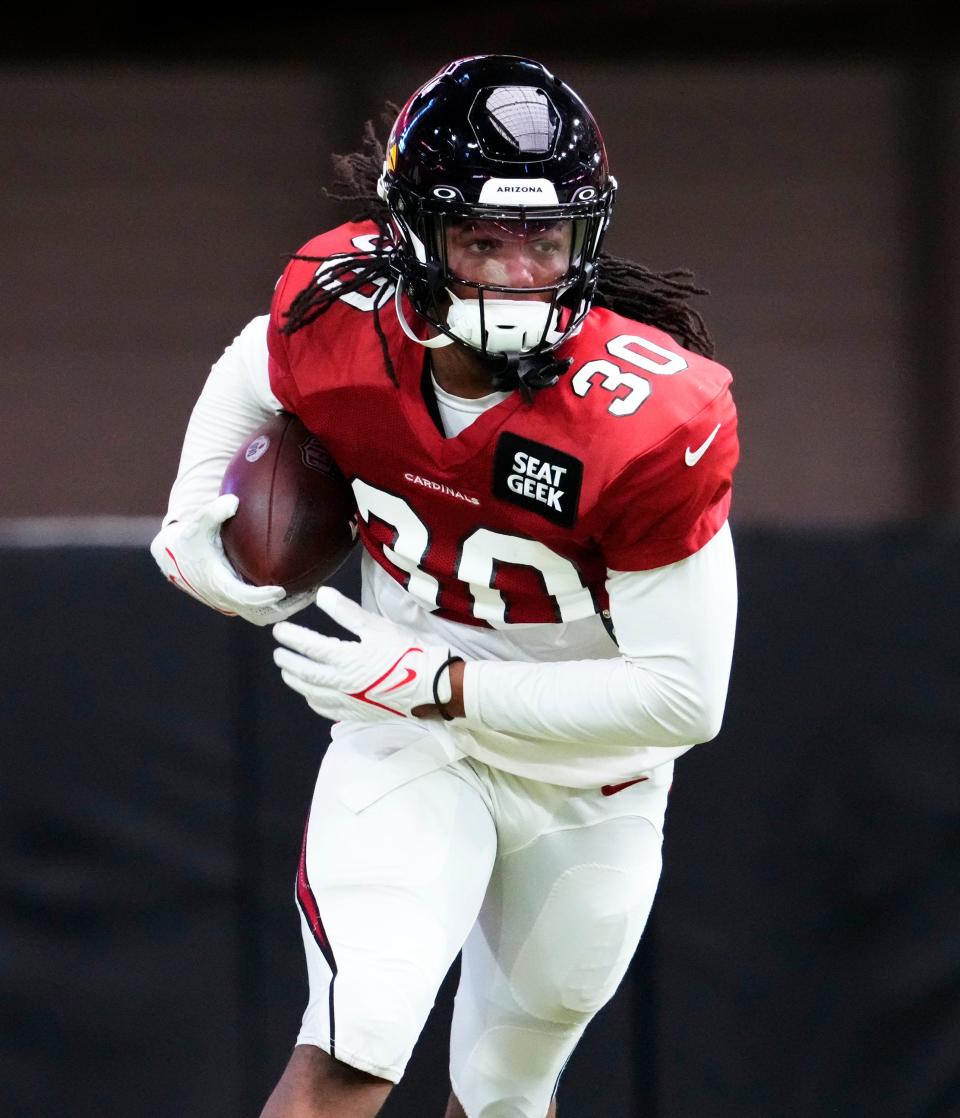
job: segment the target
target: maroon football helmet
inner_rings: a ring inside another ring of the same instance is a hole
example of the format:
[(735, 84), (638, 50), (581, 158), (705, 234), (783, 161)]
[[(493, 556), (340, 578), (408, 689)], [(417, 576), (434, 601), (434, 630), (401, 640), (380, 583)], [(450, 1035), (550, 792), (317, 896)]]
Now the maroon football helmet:
[[(393, 258), (399, 294), (406, 294), (419, 314), (441, 333), (516, 371), (535, 388), (538, 370), (552, 369), (550, 384), (557, 378), (552, 351), (577, 330), (590, 306), (596, 284), (596, 263), (611, 214), (616, 189), (600, 131), (585, 104), (574, 91), (537, 62), (515, 56), (481, 55), (452, 62), (414, 93), (402, 109), (390, 135), (379, 192), (389, 208), (396, 247)], [(512, 235), (523, 236), (526, 229), (548, 228), (553, 223), (566, 223), (564, 265), (542, 286), (511, 287), (505, 283), (481, 282), (455, 273), (448, 258), (448, 235), (452, 225), (471, 221), (500, 223)], [(491, 316), (498, 307), (523, 306), (510, 300), (530, 296), (531, 291), (540, 292), (547, 309), (540, 314), (536, 331), (507, 332), (498, 344)], [(478, 324), (471, 330), (461, 329), (450, 312), (453, 286), (467, 296)]]

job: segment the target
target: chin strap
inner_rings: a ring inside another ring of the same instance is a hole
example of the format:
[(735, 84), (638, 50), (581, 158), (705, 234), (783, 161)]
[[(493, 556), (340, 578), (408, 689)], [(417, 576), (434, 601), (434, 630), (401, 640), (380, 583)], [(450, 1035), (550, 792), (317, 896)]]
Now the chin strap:
[(402, 304), (402, 297), (404, 286), (403, 278), (399, 277), (396, 283), (395, 300), (396, 314), (404, 334), (411, 340), (424, 347), (430, 349), (448, 346), (454, 343), (455, 338), (441, 333), (432, 338), (420, 338), (412, 329), (405, 316)]
[[(525, 402), (530, 403), (536, 391), (555, 385), (572, 363), (572, 358), (558, 359), (552, 352), (529, 354), (509, 352), (497, 354), (482, 354), (490, 369), (492, 387), (498, 391), (519, 390)], [(428, 349), (444, 347), (454, 343), (455, 338), (444, 334), (426, 339), (417, 336), (407, 321), (402, 306), (403, 280), (401, 276), (396, 283), (395, 301), (396, 313), (404, 334), (411, 340)]]
[(499, 391), (518, 389), (526, 402), (530, 404), (536, 391), (555, 385), (572, 364), (572, 358), (557, 358), (553, 353), (533, 354), (522, 354), (511, 353), (487, 357), (491, 367), (491, 377), (494, 388)]

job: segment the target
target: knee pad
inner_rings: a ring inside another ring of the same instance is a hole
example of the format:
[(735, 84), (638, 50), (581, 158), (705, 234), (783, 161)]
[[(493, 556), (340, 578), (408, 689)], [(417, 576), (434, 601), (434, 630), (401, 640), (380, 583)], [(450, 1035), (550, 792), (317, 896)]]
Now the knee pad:
[(635, 951), (653, 901), (649, 888), (639, 886), (635, 875), (616, 866), (580, 865), (567, 870), (555, 883), (515, 961), (510, 974), (510, 989), (520, 1008), (532, 1017), (566, 1027), (582, 1027), (610, 999), (623, 977)]
[(462, 1067), (450, 1066), (453, 1091), (471, 1118), (543, 1118), (547, 1111), (556, 1081), (580, 1033), (569, 1039), (551, 1032), (508, 1025), (490, 1027), (476, 1043)]

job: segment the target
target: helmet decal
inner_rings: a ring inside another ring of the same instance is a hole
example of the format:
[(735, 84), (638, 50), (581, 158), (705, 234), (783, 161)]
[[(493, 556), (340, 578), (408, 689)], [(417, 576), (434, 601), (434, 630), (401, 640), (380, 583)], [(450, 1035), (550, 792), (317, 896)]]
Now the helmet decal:
[(555, 185), (548, 179), (508, 179), (492, 178), (483, 184), (479, 198), (480, 204), (501, 205), (505, 202), (534, 206), (557, 205), (558, 201)]

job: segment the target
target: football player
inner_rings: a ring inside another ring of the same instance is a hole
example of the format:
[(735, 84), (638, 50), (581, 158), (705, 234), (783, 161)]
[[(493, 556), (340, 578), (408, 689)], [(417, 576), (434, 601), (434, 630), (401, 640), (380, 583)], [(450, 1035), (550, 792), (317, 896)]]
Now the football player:
[(402, 1073), (447, 969), (462, 951), (450, 1047), (450, 1118), (542, 1118), (555, 1113), (558, 1077), (588, 1023), (619, 986), (647, 920), (660, 874), (663, 821), (675, 758), (717, 735), (725, 702), (735, 627), (736, 583), (728, 514), (738, 439), (728, 371), (716, 364), (685, 273), (659, 275), (600, 251), (616, 192), (600, 132), (583, 100), (539, 63), (513, 56), (478, 56), (452, 62), (409, 98), (382, 150), (369, 131), (365, 151), (342, 160), (342, 176), (365, 207), (357, 220), (312, 239), (291, 261), (277, 285), (270, 313), (251, 322), (213, 368), (191, 418), (169, 509), (152, 551), (167, 575), (210, 605), (261, 624), (287, 617), (305, 603), (239, 580), (224, 559), (218, 528), (236, 509), (236, 497), (216, 495), (225, 465), (250, 431), (280, 409), (296, 413), (327, 447), (353, 486), (363, 546), (362, 605), (321, 587), (315, 604), (345, 630), (343, 640), (280, 619), (275, 660), (286, 683), (335, 726), (318, 777), (296, 883), (309, 976), (309, 1001), (292, 1057), (263, 1113), (266, 1118), (375, 1114)]

